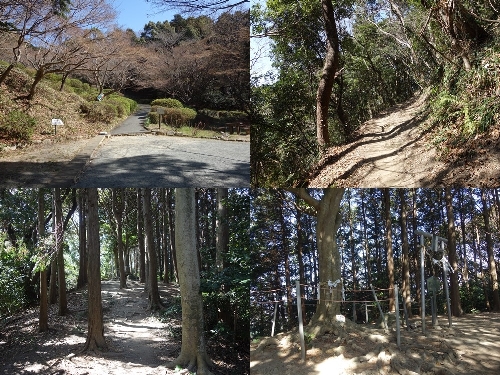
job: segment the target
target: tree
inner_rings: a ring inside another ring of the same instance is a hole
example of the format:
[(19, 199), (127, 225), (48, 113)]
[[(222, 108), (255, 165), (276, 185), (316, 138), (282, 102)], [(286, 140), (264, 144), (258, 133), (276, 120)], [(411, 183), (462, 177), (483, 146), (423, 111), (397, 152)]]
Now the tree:
[(141, 190), (139, 187), (137, 190), (137, 238), (139, 250), (139, 281), (144, 284), (146, 280), (146, 272), (145, 265), (146, 267), (145, 254), (144, 228), (144, 223), (143, 206), (142, 199)]
[(54, 188), (53, 194), (54, 206), (54, 230), (57, 264), (57, 269), (59, 293), (58, 305), (59, 309), (58, 315), (63, 316), (67, 313), (66, 282), (64, 264), (63, 242), (64, 226), (62, 216), (62, 204), (60, 188)]
[(316, 96), (316, 115), (317, 141), (320, 148), (324, 148), (330, 144), (330, 139), (328, 125), (329, 112), (328, 113), (333, 87), (339, 66), (339, 54), (340, 54), (338, 33), (337, 28), (332, 0), (321, 0), (322, 14), (326, 36), (326, 42), (327, 46), (326, 53), (324, 60), (324, 65), (321, 73)]
[(123, 239), (123, 213), (125, 206), (125, 198), (123, 189), (112, 188), (112, 200), (113, 212), (116, 224), (116, 235), (118, 251), (119, 270), (120, 280), (120, 288), (126, 288), (126, 275), (124, 262)]
[(224, 255), (228, 252), (229, 240), (229, 227), (227, 209), (226, 205), (227, 205), (228, 192), (228, 188), (217, 188), (217, 223), (216, 225), (217, 229), (216, 244), (216, 263), (217, 271), (220, 272), (223, 270), (224, 262)]
[(320, 324), (325, 324), (334, 323), (336, 315), (340, 313), (340, 302), (342, 298), (341, 287), (338, 285), (332, 289), (331, 295), (328, 289), (328, 281), (336, 282), (341, 279), (341, 263), (340, 254), (337, 248), (336, 235), (338, 229), (341, 222), (341, 216), (339, 213), (340, 202), (344, 193), (343, 189), (334, 188), (328, 189), (323, 189), (323, 196), (320, 200), (315, 198), (304, 188), (299, 189), (291, 189), (289, 190), (302, 199), (310, 208), (307, 213), (317, 216), (316, 237), (319, 260), (319, 278), (321, 287), (320, 296), (320, 301), (317, 307), (316, 312), (309, 325)]
[(400, 200), (400, 220), (402, 243), (402, 291), (403, 301), (406, 305), (406, 310), (410, 318), (412, 316), (411, 301), (410, 266), (409, 253), (409, 249), (407, 225), (407, 205), (405, 191), (404, 189), (398, 189)]
[(79, 273), (77, 283), (77, 288), (83, 287), (88, 282), (87, 271), (87, 242), (86, 213), (86, 201), (85, 194), (83, 190), (81, 190), (78, 195), (79, 219), (79, 257), (80, 255), (79, 264)]
[(146, 250), (149, 258), (149, 269), (148, 273), (149, 279), (148, 285), (149, 301), (149, 309), (154, 310), (163, 309), (159, 295), (157, 270), (157, 256), (154, 243), (151, 203), (152, 196), (150, 188), (146, 188), (142, 191), (143, 197), (144, 230)]
[(445, 195), (447, 218), (447, 231), (448, 259), (452, 269), (450, 276), (451, 283), (450, 288), (451, 296), (451, 313), (455, 316), (460, 316), (464, 313), (461, 306), (458, 276), (458, 265), (456, 249), (456, 236), (454, 220), (453, 203), (453, 198), (451, 188), (447, 187), (445, 190)]
[(165, 9), (178, 9), (184, 12), (188, 13), (188, 12), (192, 13), (205, 12), (213, 13), (219, 11), (229, 11), (235, 8), (249, 3), (249, 0), (146, 0), (160, 7), (165, 7)]
[(500, 304), (499, 289), (496, 262), (494, 257), (492, 236), (491, 232), (490, 219), (490, 210), (487, 203), (487, 192), (485, 188), (481, 192), (482, 212), (484, 223), (484, 228), (486, 235), (486, 242), (488, 261), (491, 282), (491, 286), (493, 293), (493, 304), (492, 311), (500, 311)]
[(87, 339), (83, 351), (107, 350), (107, 344), (104, 335), (104, 331), (101, 292), (100, 257), (100, 239), (99, 226), (98, 203), (98, 192), (96, 188), (86, 189), (88, 213), (87, 221), (88, 241), (88, 276), (89, 280), (88, 285), (88, 326)]
[(200, 280), (198, 260), (196, 252), (195, 192), (193, 188), (176, 188), (175, 193), (176, 202), (175, 207), (175, 229), (178, 264), (178, 272), (181, 296), (182, 310), (182, 340), (181, 351), (177, 359), (167, 365), (172, 368), (178, 365), (186, 367), (192, 372), (196, 366), (196, 374), (201, 375), (210, 375), (209, 367), (213, 365), (206, 352), (203, 324), (203, 308), (200, 290)]
[(387, 263), (387, 268), (389, 284), (389, 312), (395, 312), (394, 273), (395, 273), (394, 266), (394, 262), (392, 240), (392, 228), (391, 211), (391, 207), (390, 192), (388, 188), (383, 188), (384, 210), (384, 215), (385, 229), (386, 241)]
[[(47, 254), (41, 254), (42, 260), (40, 262), (41, 266), (40, 273), (40, 301), (39, 324), (39, 332), (44, 332), (48, 330), (48, 306), (47, 283), (47, 279), (46, 258)], [(37, 237), (39, 248), (43, 239), (45, 231), (45, 223), (44, 200), (44, 194), (43, 189), (38, 189), (38, 224)]]

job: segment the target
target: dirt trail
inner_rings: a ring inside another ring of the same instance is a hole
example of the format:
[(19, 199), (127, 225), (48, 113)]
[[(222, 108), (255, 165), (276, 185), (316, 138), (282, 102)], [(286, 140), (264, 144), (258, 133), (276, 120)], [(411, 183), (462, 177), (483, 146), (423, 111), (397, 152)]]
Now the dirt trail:
[[(147, 310), (148, 304), (147, 295), (144, 291), (144, 285), (133, 281), (128, 281), (129, 288), (120, 290), (118, 281), (102, 281), (102, 295), (104, 319), (104, 333), (110, 351), (94, 353), (80, 353), (81, 349), (86, 340), (87, 320), (86, 291), (78, 291), (68, 295), (68, 306), (70, 311), (66, 317), (56, 317), (57, 306), (52, 305), (49, 323), (49, 331), (41, 334), (37, 333), (38, 309), (33, 309), (17, 318), (16, 323), (8, 326), (0, 331), (0, 374), (70, 374), (74, 375), (93, 374), (146, 374), (150, 375), (161, 374), (174, 374), (173, 370), (166, 369), (165, 364), (176, 358), (180, 351), (180, 320), (173, 318), (167, 323), (162, 323)], [(166, 302), (179, 295), (178, 288), (161, 284), (160, 288), (162, 297)], [(171, 333), (176, 332), (175, 338)]]
[[(340, 336), (339, 332), (330, 332), (317, 336), (308, 347), (305, 362), (300, 361), (301, 352), (296, 334), (281, 334), (274, 337), (265, 339), (259, 344), (251, 344), (250, 370), (252, 375), (299, 375), (374, 374), (387, 375), (391, 374), (464, 375), (480, 374), (487, 375), (496, 375), (500, 373), (500, 348), (497, 343), (500, 332), (500, 314), (483, 313), (454, 319), (452, 328), (448, 328), (447, 317), (439, 316), (440, 328), (432, 328), (428, 320), (426, 336), (422, 334), (420, 327), (409, 331), (401, 330), (401, 347), (397, 348), (395, 333), (392, 329), (388, 335), (381, 330), (362, 326), (358, 329), (352, 329)], [(418, 319), (414, 319), (414, 324), (418, 324)]]
[(500, 152), (491, 140), (499, 135), (485, 134), (481, 138), (490, 139), (487, 148), (479, 141), (478, 145), (469, 148), (467, 157), (457, 160), (438, 159), (436, 149), (430, 145), (430, 128), (424, 125), (426, 118), (425, 110), (429, 92), (426, 91), (419, 96), (392, 108), (383, 116), (366, 122), (359, 130), (359, 137), (353, 142), (349, 144), (330, 148), (318, 165), (309, 183), (309, 187), (430, 187), (448, 185), (475, 186), (493, 186), (499, 182)]
[(418, 126), (421, 120), (427, 94), (425, 93), (420, 96), (400, 105), (393, 107), (386, 116), (370, 120), (363, 125), (359, 132), (361, 136), (353, 143), (338, 147), (334, 147), (329, 150), (321, 163), (323, 167), (317, 176), (309, 183), (309, 187), (327, 187), (333, 184), (339, 186), (376, 187), (406, 187), (428, 185), (428, 177), (445, 165), (437, 161), (435, 151), (426, 148), (423, 141), (424, 131)]

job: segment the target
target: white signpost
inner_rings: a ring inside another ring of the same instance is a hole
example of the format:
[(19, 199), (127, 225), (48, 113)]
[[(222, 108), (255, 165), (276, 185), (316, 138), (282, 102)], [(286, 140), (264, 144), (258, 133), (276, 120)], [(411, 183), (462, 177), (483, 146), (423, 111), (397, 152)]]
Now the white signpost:
[(60, 119), (52, 119), (52, 125), (54, 126), (55, 134), (56, 136), (57, 132), (57, 126), (61, 126), (64, 125), (63, 121)]

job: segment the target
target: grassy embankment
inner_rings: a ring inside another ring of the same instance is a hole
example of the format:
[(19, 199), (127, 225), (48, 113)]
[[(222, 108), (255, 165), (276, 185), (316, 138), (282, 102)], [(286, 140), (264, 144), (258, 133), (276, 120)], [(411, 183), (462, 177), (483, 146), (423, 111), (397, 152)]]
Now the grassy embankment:
[[(62, 91), (60, 91), (61, 76), (56, 74), (49, 74), (38, 84), (35, 97), (31, 101), (26, 99), (30, 86), (33, 81), (34, 70), (21, 66), (13, 69), (0, 88), (0, 151), (7, 146), (14, 145), (35, 143), (43, 141), (59, 141), (92, 137), (102, 131), (109, 131), (136, 109), (136, 102), (115, 93), (108, 95), (99, 103), (96, 99), (99, 92), (88, 84), (72, 78), (67, 79)], [(64, 122), (64, 126), (57, 126), (57, 135), (54, 134), (53, 118), (58, 118)], [(0, 73), (4, 71), (7, 66), (5, 62), (0, 61)]]

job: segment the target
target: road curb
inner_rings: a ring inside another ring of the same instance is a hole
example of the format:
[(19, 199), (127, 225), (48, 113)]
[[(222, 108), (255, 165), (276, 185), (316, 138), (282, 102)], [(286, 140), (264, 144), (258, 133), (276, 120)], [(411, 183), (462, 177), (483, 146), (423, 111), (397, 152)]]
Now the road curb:
[(71, 161), (67, 162), (65, 167), (55, 177), (53, 183), (54, 186), (63, 187), (71, 187), (77, 182), (85, 167), (91, 159), (94, 153), (103, 141), (106, 138), (110, 135), (97, 135), (90, 140), (75, 156)]

